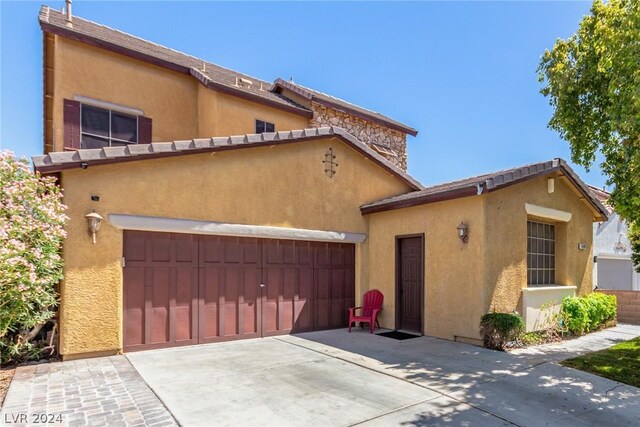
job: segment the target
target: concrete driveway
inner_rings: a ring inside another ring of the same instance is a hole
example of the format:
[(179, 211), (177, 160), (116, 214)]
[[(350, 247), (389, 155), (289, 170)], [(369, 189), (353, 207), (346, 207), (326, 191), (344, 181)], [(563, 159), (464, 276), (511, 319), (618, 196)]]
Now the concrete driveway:
[(398, 341), (358, 331), (350, 334), (342, 330), (134, 353), (126, 355), (142, 377), (181, 424), (187, 426), (212, 425), (393, 425), (555, 425), (640, 425), (640, 389), (628, 386), (558, 365), (554, 361), (640, 335), (640, 327), (621, 327), (591, 335), (590, 342), (574, 340), (578, 344), (564, 343), (548, 351), (535, 349), (515, 354), (504, 353), (427, 337)]

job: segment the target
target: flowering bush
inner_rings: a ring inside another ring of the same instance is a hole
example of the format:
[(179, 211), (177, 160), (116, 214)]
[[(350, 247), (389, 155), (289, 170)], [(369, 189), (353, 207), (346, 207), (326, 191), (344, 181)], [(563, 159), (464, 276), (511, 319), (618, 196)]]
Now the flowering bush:
[(62, 261), (60, 252), (65, 233), (63, 226), (68, 217), (63, 213), (66, 208), (61, 202), (62, 194), (53, 177), (42, 177), (32, 172), (27, 159), (17, 159), (10, 151), (0, 151), (0, 363), (21, 359), (21, 353), (28, 352), (33, 356), (32, 347), (29, 342), (46, 322), (54, 316), (57, 303), (56, 285), (62, 277)]

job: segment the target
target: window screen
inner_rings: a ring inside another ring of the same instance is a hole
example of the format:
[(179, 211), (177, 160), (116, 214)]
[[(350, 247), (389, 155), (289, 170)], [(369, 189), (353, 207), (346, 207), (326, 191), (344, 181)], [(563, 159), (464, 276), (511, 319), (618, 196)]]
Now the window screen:
[(527, 285), (546, 285), (555, 284), (555, 226), (552, 224), (543, 223), (532, 221), (527, 221)]

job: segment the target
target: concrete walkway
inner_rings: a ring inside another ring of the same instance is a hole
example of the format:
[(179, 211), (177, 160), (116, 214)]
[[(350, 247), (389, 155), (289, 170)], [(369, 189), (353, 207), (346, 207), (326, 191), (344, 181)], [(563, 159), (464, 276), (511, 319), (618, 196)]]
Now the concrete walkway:
[(133, 353), (121, 356), (21, 367), (17, 371), (0, 416), (0, 424), (12, 424), (21, 413), (27, 415), (27, 424), (36, 425), (35, 414), (61, 414), (62, 422), (55, 421), (50, 425), (176, 425), (193, 426), (216, 425), (339, 426), (362, 425), (474, 425), (568, 426), (581, 425), (640, 425), (640, 389), (560, 366), (557, 361), (590, 351), (598, 350), (640, 335), (640, 326), (621, 326), (569, 341), (505, 353), (428, 337), (398, 341), (357, 330), (350, 334), (341, 330)]
[(340, 330), (129, 354), (128, 358), (181, 424), (187, 426), (211, 423), (218, 425), (475, 425), (569, 426), (578, 425), (640, 425), (640, 389), (558, 365), (555, 361), (589, 350), (597, 350), (640, 335), (640, 327), (622, 326), (558, 345), (542, 346), (525, 351), (505, 353), (428, 337), (398, 341), (361, 332), (348, 333)]

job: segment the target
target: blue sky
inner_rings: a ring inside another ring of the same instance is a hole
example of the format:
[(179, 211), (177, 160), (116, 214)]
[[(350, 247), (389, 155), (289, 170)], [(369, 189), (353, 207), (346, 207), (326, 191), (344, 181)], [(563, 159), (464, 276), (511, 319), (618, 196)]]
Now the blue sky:
[[(382, 113), (420, 130), (417, 138), (409, 137), (409, 173), (427, 185), (557, 157), (570, 158), (568, 144), (546, 126), (552, 111), (540, 90), (535, 71), (541, 54), (559, 37), (565, 38), (574, 33), (582, 16), (589, 12), (590, 2), (427, 2), (287, 3), (265, 2), (96, 2), (73, 0), (74, 14), (267, 80), (293, 77), (295, 81)], [(1, 82), (0, 145), (24, 157), (42, 153), (42, 36), (36, 19), (41, 2), (1, 2)], [(596, 164), (588, 174), (582, 167), (574, 167), (585, 181), (601, 187), (605, 181)], [(45, 4), (60, 9), (64, 2), (51, 0)]]

